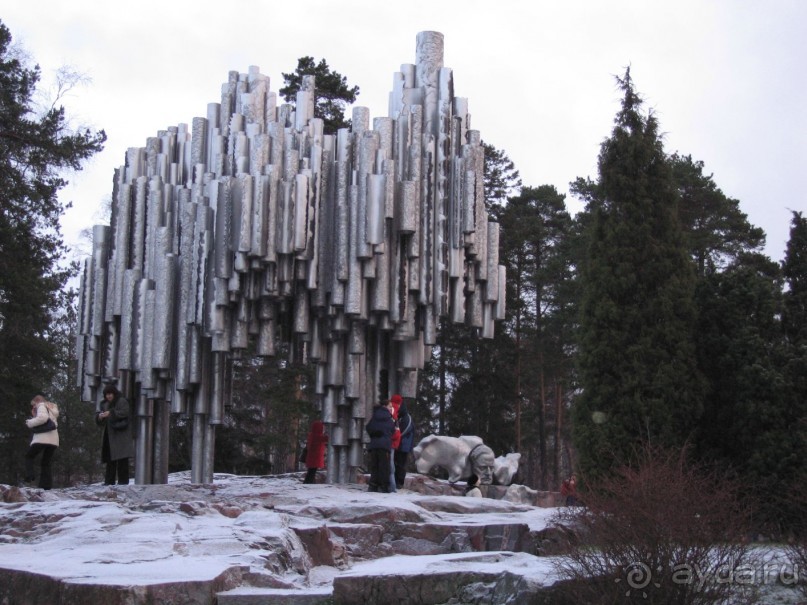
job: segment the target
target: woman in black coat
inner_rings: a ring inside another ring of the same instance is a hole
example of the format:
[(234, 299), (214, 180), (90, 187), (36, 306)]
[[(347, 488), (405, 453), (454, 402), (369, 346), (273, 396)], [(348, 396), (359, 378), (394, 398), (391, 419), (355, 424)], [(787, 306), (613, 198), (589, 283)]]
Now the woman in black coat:
[(368, 446), (370, 462), (370, 475), (368, 491), (389, 493), (390, 489), (389, 481), (391, 472), (390, 455), (392, 444), (392, 436), (395, 429), (395, 423), (390, 410), (385, 402), (374, 407), (372, 416), (365, 428), (370, 438)]
[(397, 422), (401, 433), (401, 438), (399, 446), (394, 451), (393, 459), (394, 465), (394, 474), (397, 488), (400, 489), (404, 487), (406, 475), (406, 468), (408, 461), (408, 457), (414, 446), (414, 440), (415, 436), (413, 419), (409, 413), (405, 403), (401, 402), (398, 412)]
[(102, 446), (102, 462), (106, 463), (105, 485), (114, 485), (116, 481), (120, 485), (127, 485), (129, 481), (129, 460), (134, 454), (134, 446), (132, 436), (132, 424), (130, 416), (130, 407), (128, 402), (115, 387), (110, 385), (104, 388), (104, 399), (100, 404), (95, 419), (97, 425), (103, 427)]

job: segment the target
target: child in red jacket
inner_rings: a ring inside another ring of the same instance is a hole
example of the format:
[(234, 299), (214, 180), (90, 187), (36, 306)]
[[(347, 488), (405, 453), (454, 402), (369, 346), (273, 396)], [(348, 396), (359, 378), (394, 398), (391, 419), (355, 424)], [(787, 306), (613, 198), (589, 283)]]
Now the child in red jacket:
[(317, 470), (325, 466), (325, 447), (328, 442), (328, 436), (325, 432), (324, 423), (320, 420), (316, 420), (311, 423), (310, 430), (307, 437), (307, 453), (305, 458), (305, 462), (307, 469), (307, 473), (303, 483), (308, 484), (314, 484)]
[(402, 401), (402, 397), (396, 393), (390, 399), (388, 403), (388, 407), (395, 423), (395, 428), (392, 437), (392, 447), (390, 453), (390, 471), (389, 492), (397, 492), (397, 486), (395, 477), (396, 469), (394, 461), (396, 451), (400, 445), (402, 437), (398, 422), (398, 414)]

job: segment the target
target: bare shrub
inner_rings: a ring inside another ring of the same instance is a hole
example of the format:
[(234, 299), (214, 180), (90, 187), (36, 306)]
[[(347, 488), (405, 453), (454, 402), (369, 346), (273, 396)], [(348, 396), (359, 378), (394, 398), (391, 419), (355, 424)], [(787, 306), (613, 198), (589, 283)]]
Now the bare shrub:
[[(733, 604), (738, 602), (738, 582), (720, 581), (749, 566), (748, 535), (751, 511), (742, 499), (737, 485), (701, 467), (686, 464), (685, 453), (644, 447), (633, 467), (623, 467), (594, 485), (588, 485), (582, 495), (585, 507), (563, 509), (554, 522), (575, 528), (581, 540), (558, 563), (558, 572), (565, 581), (560, 583), (558, 602), (604, 604), (637, 601), (650, 604), (711, 604), (725, 602), (731, 595)], [(755, 598), (746, 594), (749, 603)]]
[(785, 549), (788, 565), (798, 574), (799, 582), (797, 586), (804, 596), (807, 597), (807, 473), (801, 477), (796, 479), (788, 492), (790, 508), (801, 512), (792, 516), (793, 522)]

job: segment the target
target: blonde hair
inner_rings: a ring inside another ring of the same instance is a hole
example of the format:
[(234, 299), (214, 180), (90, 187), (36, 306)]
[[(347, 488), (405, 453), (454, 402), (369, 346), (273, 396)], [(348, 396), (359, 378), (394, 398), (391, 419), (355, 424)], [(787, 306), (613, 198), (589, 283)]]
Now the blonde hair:
[(31, 407), (37, 406), (44, 403), (47, 408), (53, 413), (58, 415), (59, 411), (59, 407), (55, 402), (51, 402), (46, 399), (43, 395), (36, 395), (31, 402)]

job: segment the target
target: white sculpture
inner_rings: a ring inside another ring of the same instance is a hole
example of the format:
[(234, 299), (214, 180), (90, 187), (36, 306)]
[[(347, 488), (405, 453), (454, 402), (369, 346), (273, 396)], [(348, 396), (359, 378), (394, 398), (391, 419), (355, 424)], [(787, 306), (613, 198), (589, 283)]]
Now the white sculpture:
[(504, 456), (500, 456), (495, 459), (494, 478), (496, 484), (501, 485), (510, 485), (517, 472), (521, 455), (520, 453), (509, 453)]
[[(466, 436), (456, 437), (429, 435), (421, 440), (413, 451), (417, 471), (422, 474), (427, 474), (433, 467), (440, 467), (449, 472), (448, 480), (453, 483), (468, 478), (472, 474), (477, 474), (480, 485), (489, 485), (495, 482), (507, 485), (517, 471), (520, 454), (509, 454), (501, 459), (497, 466), (497, 461), (491, 449), (477, 436)], [(500, 479), (496, 476), (497, 467)]]

